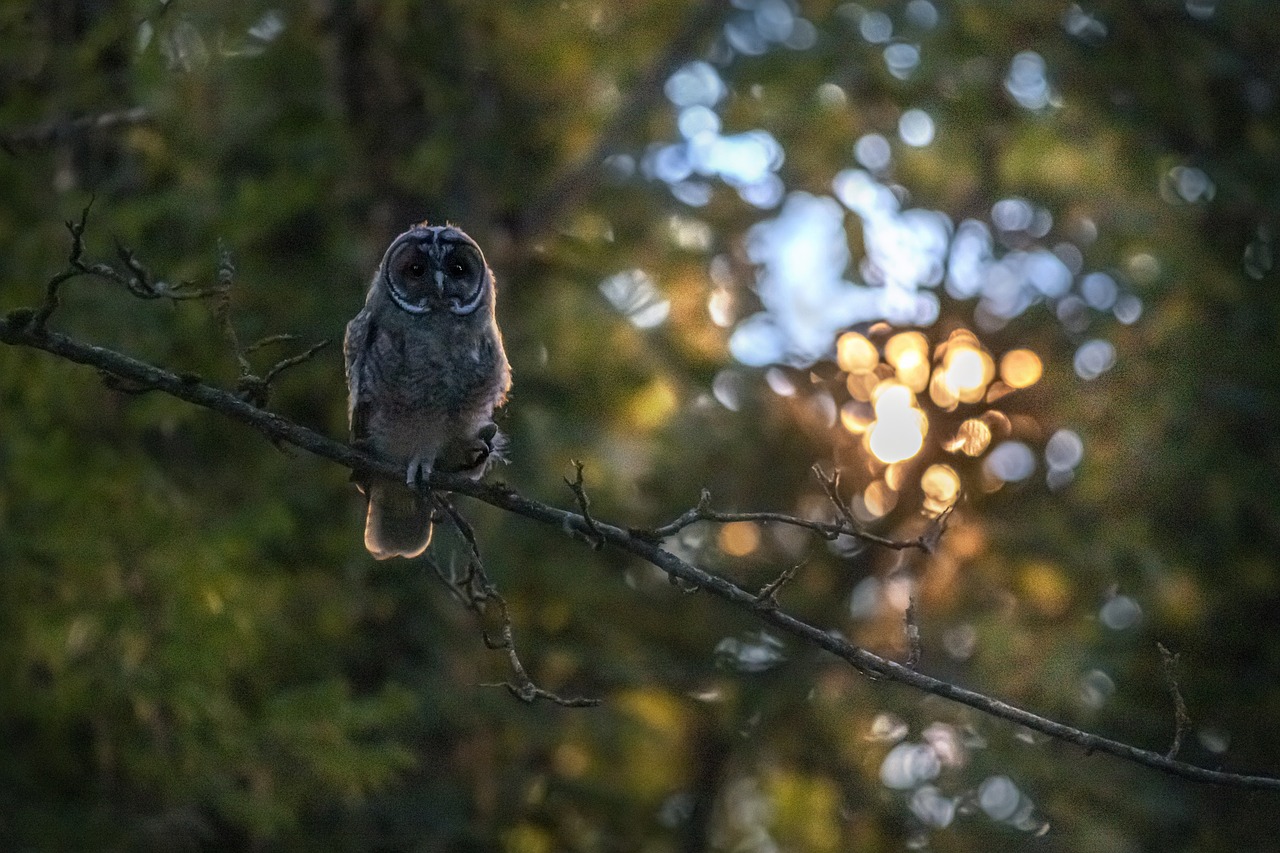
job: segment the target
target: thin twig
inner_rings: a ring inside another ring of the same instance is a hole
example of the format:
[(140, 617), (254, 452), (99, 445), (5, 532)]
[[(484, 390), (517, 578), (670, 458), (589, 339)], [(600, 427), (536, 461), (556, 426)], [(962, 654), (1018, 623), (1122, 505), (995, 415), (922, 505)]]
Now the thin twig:
[(280, 343), (288, 343), (298, 340), (297, 336), (287, 333), (271, 334), (251, 344), (244, 348), (245, 354), (251, 354), (262, 348)]
[(930, 555), (934, 553), (947, 529), (948, 524), (954, 511), (956, 504), (952, 504), (932, 519), (925, 531), (921, 533), (917, 541), (922, 551)]
[(583, 472), (583, 463), (578, 460), (570, 460), (575, 470), (575, 476), (573, 480), (564, 477), (565, 482), (573, 492), (578, 506), (585, 530), (584, 536), (594, 550), (600, 550), (604, 545), (604, 539), (596, 528), (595, 522), (590, 513), (590, 501), (584, 487)]
[(79, 221), (69, 221), (65, 223), (72, 239), (67, 268), (55, 275), (47, 282), (45, 297), (39, 308), (33, 313), (32, 322), (42, 329), (60, 304), (60, 289), (67, 281), (79, 277), (96, 277), (122, 286), (137, 298), (150, 300), (163, 298), (175, 301), (202, 299), (225, 294), (227, 286), (217, 285), (206, 288), (188, 289), (192, 283), (186, 282), (171, 286), (162, 281), (154, 281), (150, 273), (138, 259), (132, 250), (117, 241), (116, 245), (117, 255), (129, 273), (122, 272), (106, 263), (89, 263), (84, 260), (85, 247), (83, 237), (94, 198), (91, 198), (82, 211)]
[(1174, 703), (1175, 719), (1175, 730), (1171, 746), (1165, 757), (1173, 760), (1180, 751), (1185, 734), (1191, 723), (1185, 702), (1180, 690), (1177, 669), (1181, 653), (1173, 653), (1161, 643), (1157, 641), (1157, 647), (1161, 656), (1165, 679)]
[(59, 289), (68, 280), (79, 275), (86, 274), (87, 270), (82, 260), (84, 251), (83, 235), (86, 227), (89, 213), (95, 199), (92, 196), (83, 209), (79, 221), (68, 220), (65, 224), (72, 238), (72, 244), (68, 260), (68, 269), (52, 277), (47, 284), (44, 300), (34, 314), (32, 322), (36, 329), (43, 329), (49, 319), (60, 303)]
[(309, 360), (332, 343), (330, 339), (323, 339), (300, 354), (280, 360), (271, 368), (267, 372), (263, 379), (268, 386), (285, 370), (303, 363)]
[(485, 572), (477, 537), (472, 526), (445, 495), (435, 494), (433, 500), (468, 546), (468, 566), (466, 574), (460, 580), (447, 577), (439, 565), (427, 557), (427, 561), (455, 595), (482, 620), (489, 612), (489, 607), (495, 607), (500, 621), (499, 639), (494, 640), (487, 631), (482, 630), (482, 639), (488, 649), (505, 651), (514, 680), (481, 686), (503, 686), (515, 697), (526, 703), (532, 703), (540, 699), (567, 707), (596, 707), (602, 700), (583, 697), (562, 697), (537, 685), (529, 675), (517, 651), (514, 639), (514, 631), (507, 603)]
[(920, 630), (917, 618), (916, 601), (914, 596), (910, 596), (904, 614), (904, 627), (908, 643), (909, 650), (906, 665), (910, 670), (915, 670), (919, 663), (922, 654)]
[(854, 524), (850, 515), (837, 522), (816, 521), (778, 512), (764, 511), (730, 512), (711, 510), (710, 505), (710, 492), (703, 488), (698, 504), (668, 523), (656, 528), (633, 528), (629, 531), (636, 536), (657, 543), (676, 534), (692, 524), (703, 521), (715, 523), (752, 522), (776, 523), (809, 530), (818, 534), (830, 542), (841, 536), (849, 536), (868, 543), (894, 550), (918, 549), (927, 550), (929, 546), (923, 535), (911, 540), (897, 540), (867, 532)]
[(857, 527), (851, 510), (847, 503), (841, 496), (839, 492), (841, 473), (838, 467), (829, 475), (824, 472), (820, 465), (814, 464), (811, 469), (838, 515), (851, 528)]
[(776, 596), (783, 586), (792, 580), (797, 572), (808, 560), (804, 560), (784, 570), (773, 580), (764, 586), (756, 596), (756, 606), (765, 609), (777, 609), (780, 605)]
[(209, 291), (209, 295), (217, 294), (219, 298), (214, 309), (214, 313), (238, 365), (237, 393), (245, 400), (260, 408), (265, 408), (269, 400), (273, 381), (285, 370), (308, 361), (331, 343), (328, 339), (316, 343), (302, 353), (280, 360), (261, 376), (255, 372), (248, 355), (268, 345), (296, 340), (295, 336), (287, 334), (278, 334), (265, 337), (247, 346), (242, 345), (232, 319), (231, 297), (236, 270), (230, 252), (224, 247), (220, 247), (217, 277), (219, 284)]

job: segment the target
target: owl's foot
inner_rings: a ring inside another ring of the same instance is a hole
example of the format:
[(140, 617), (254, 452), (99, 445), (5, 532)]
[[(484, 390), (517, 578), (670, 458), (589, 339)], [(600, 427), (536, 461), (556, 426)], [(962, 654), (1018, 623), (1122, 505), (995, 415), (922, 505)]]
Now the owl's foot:
[(497, 425), (491, 422), (482, 427), (469, 450), (472, 454), (460, 472), (474, 479), (479, 479), (488, 468), (491, 461), (501, 458), (502, 450), (505, 444), (505, 439), (498, 431)]
[(497, 425), (491, 422), (482, 427), (477, 436), (477, 445), (474, 456), (468, 468), (473, 469), (479, 468), (485, 465), (496, 450), (498, 430)]
[[(352, 471), (349, 480), (357, 486), (357, 488), (362, 495), (368, 495), (368, 484), (365, 475)], [(358, 438), (351, 441), (351, 447), (362, 452), (371, 453), (376, 453), (369, 440), (362, 438)]]
[(406, 484), (408, 488), (416, 492), (420, 492), (424, 490), (432, 472), (433, 461), (422, 457), (415, 457), (409, 461), (406, 471)]

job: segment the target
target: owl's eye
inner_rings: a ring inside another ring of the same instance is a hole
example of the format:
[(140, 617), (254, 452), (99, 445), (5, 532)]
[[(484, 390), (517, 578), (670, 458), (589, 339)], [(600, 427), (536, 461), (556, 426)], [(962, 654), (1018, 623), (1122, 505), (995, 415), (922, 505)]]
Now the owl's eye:
[(426, 269), (424, 264), (416, 262), (407, 267), (407, 273), (410, 278), (420, 278), (425, 275)]
[(454, 261), (449, 264), (448, 271), (451, 276), (456, 277), (461, 277), (466, 273), (466, 269), (465, 265), (458, 261)]

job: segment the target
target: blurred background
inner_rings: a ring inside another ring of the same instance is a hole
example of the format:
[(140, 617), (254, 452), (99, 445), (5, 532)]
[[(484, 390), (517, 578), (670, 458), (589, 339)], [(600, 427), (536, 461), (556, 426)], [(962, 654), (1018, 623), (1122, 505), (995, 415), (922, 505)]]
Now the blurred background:
[[(954, 506), (938, 553), (894, 552), (763, 525), (691, 526), (667, 546), (753, 590), (798, 564), (782, 605), (889, 657), (906, 658), (903, 609), (916, 598), (925, 671), (1098, 733), (1164, 752), (1175, 725), (1157, 642), (1181, 654), (1181, 687), (1192, 721), (1180, 755), (1204, 767), (1279, 773), (1280, 445), (1280, 294), (1273, 262), (1280, 219), (1280, 18), (1268, 0), (908, 0), (377, 2), (3, 0), (0, 20), (0, 312), (36, 304), (70, 249), (65, 224), (92, 198), (87, 256), (112, 261), (118, 239), (164, 281), (215, 284), (222, 251), (234, 262), (233, 321), (242, 341), (288, 331), (300, 342), (252, 357), (259, 369), (322, 338), (338, 342), (388, 241), (415, 220), (454, 221), (478, 239), (494, 269), (515, 391), (501, 419), (512, 461), (494, 474), (529, 496), (571, 507), (563, 479), (580, 458), (597, 515), (630, 527), (663, 524), (712, 491), (715, 507), (832, 517), (810, 465), (841, 470), (846, 499), (870, 531), (909, 538)], [(507, 678), (506, 661), (422, 561), (373, 562), (361, 547), (362, 505), (343, 468), (302, 453), (282, 453), (249, 429), (168, 397), (120, 395), (87, 370), (36, 351), (0, 347), (0, 838), (5, 849), (552, 851), (1263, 851), (1280, 832), (1276, 797), (1193, 785), (1063, 745), (932, 697), (867, 679), (706, 596), (674, 588), (650, 566), (463, 500), (511, 612), (522, 657), (541, 687), (605, 700), (597, 710), (523, 705), (487, 683)], [(238, 369), (209, 302), (143, 302), (102, 281), (73, 280), (53, 328), (232, 388)], [(342, 357), (336, 344), (279, 379), (269, 407), (332, 437), (346, 436)], [(440, 535), (433, 553), (447, 567), (458, 543)]]

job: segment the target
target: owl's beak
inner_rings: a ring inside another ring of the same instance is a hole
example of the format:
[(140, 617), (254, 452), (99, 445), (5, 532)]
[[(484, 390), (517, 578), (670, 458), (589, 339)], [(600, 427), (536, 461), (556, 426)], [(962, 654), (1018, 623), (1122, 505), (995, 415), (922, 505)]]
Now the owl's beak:
[(434, 274), (435, 280), (439, 294), (443, 297), (444, 293), (443, 271), (437, 270)]

